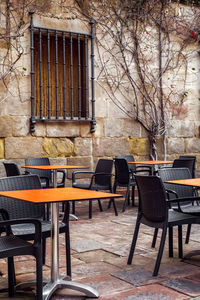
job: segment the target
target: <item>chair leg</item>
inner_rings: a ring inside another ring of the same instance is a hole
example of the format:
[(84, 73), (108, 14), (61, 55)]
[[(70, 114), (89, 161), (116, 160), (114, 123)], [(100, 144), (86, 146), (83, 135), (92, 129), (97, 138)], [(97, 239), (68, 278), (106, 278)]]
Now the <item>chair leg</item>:
[(182, 225), (178, 226), (178, 246), (179, 254), (179, 258), (183, 258), (183, 251), (182, 236), (182, 226), (180, 226)]
[(135, 204), (135, 186), (132, 186), (132, 205), (134, 208)]
[(116, 204), (116, 203), (114, 198), (110, 200), (112, 201), (115, 213), (115, 216), (118, 216), (118, 212)]
[(13, 257), (8, 257), (8, 287), (9, 297), (13, 297), (15, 292), (15, 284), (16, 284), (15, 280), (15, 276), (14, 261)]
[(139, 231), (140, 225), (140, 223), (137, 219), (136, 223), (133, 237), (131, 246), (128, 259), (127, 264), (131, 264), (132, 263), (132, 259), (134, 254), (136, 244)]
[(42, 266), (42, 262), (41, 251), (41, 247), (37, 249), (37, 252), (35, 256), (36, 258), (36, 289), (37, 287), (36, 294), (36, 299), (38, 300), (42, 300), (43, 298), (43, 283)]
[(45, 265), (46, 251), (46, 238), (42, 238), (42, 261), (43, 265)]
[(89, 219), (93, 218), (92, 217), (92, 200), (89, 200)]
[(157, 238), (158, 232), (158, 228), (155, 228), (154, 233), (154, 234), (151, 247), (154, 248), (155, 248)]
[(109, 201), (107, 209), (108, 207), (108, 210), (111, 206), (111, 203), (113, 203), (114, 210), (115, 212), (115, 216), (118, 216), (118, 213), (116, 203), (114, 197), (112, 200), (112, 197)]
[(100, 211), (102, 212), (103, 210), (102, 205), (100, 200), (98, 198), (98, 203)]
[(187, 229), (186, 238), (185, 243), (188, 244), (189, 242), (190, 235), (191, 231), (191, 224), (188, 224)]
[(124, 202), (122, 212), (124, 212), (128, 203), (129, 197), (130, 192), (129, 191), (130, 187), (128, 185), (127, 189)]
[(159, 248), (159, 252), (158, 253), (156, 262), (153, 273), (153, 276), (157, 276), (159, 270), (160, 264), (162, 257), (165, 243), (167, 231), (167, 227), (164, 227), (162, 233), (161, 240)]
[(173, 227), (169, 227), (169, 257), (173, 257)]

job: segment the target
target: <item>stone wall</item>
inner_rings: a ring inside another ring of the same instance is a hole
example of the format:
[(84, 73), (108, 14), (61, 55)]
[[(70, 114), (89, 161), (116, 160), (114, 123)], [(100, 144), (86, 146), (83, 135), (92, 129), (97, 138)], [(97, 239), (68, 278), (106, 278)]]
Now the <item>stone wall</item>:
[[(0, 176), (4, 176), (5, 172), (2, 163), (5, 161), (16, 162), (20, 167), (24, 165), (24, 159), (28, 157), (49, 157), (51, 162), (87, 165), (88, 167), (93, 169), (98, 159), (103, 157), (112, 158), (117, 155), (128, 154), (133, 154), (136, 159), (149, 159), (149, 144), (147, 135), (138, 123), (130, 119), (110, 101), (103, 88), (96, 81), (95, 91), (96, 105), (96, 119), (97, 123), (94, 133), (90, 133), (90, 125), (85, 123), (37, 123), (33, 134), (29, 133), (30, 103), (30, 47), (29, 32), (27, 28), (22, 38), (24, 53), (16, 65), (18, 76), (10, 79), (7, 91), (1, 81), (0, 83)], [(167, 158), (171, 160), (181, 155), (186, 154), (196, 155), (198, 160), (198, 169), (200, 161), (199, 116), (199, 83), (190, 84), (194, 74), (191, 72), (188, 82), (188, 87), (190, 91), (187, 102), (188, 108), (188, 112), (184, 120), (173, 120), (167, 135)], [(34, 24), (43, 27), (60, 28), (66, 30), (72, 30), (76, 32), (87, 32), (89, 29), (82, 24), (79, 20), (71, 20), (64, 22), (58, 18), (53, 18), (49, 11), (46, 17), (43, 15), (34, 15)], [(163, 149), (161, 141), (158, 139), (158, 158), (163, 159)], [(0, 44), (0, 51), (5, 50), (5, 45)], [(199, 62), (194, 57), (195, 63), (199, 65)], [(62, 16), (62, 12), (59, 12), (58, 16)], [(68, 174), (70, 178), (70, 171)]]

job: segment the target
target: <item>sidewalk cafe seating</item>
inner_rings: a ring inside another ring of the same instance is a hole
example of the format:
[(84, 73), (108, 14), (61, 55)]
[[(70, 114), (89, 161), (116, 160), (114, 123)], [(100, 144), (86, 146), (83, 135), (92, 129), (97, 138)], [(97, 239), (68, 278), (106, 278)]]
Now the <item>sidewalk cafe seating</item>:
[[(132, 187), (132, 195), (131, 197), (133, 207), (134, 205), (134, 193), (136, 185), (135, 176), (135, 174), (140, 172), (144, 172), (144, 169), (132, 171), (135, 169), (130, 168), (126, 158), (120, 158), (116, 157), (114, 161), (115, 161), (115, 177), (113, 189), (113, 192), (116, 193), (117, 187), (126, 187), (126, 191), (125, 198), (122, 211), (124, 212), (129, 202), (130, 194), (130, 190)], [(150, 175), (151, 169), (149, 169), (145, 171), (148, 172)]]
[[(182, 185), (165, 183), (165, 181), (184, 179), (188, 179), (192, 178), (191, 171), (187, 168), (167, 168), (165, 169), (159, 169), (158, 171), (158, 175), (162, 180), (166, 189), (168, 194), (168, 198), (171, 199), (179, 198), (180, 202), (176, 203), (173, 203), (172, 208), (177, 211), (187, 214), (191, 214), (193, 215), (200, 216), (200, 209), (199, 202), (200, 198), (198, 197), (197, 190), (195, 189), (191, 186), (186, 186)], [(189, 224), (187, 229), (186, 238), (186, 243), (188, 243), (191, 229), (191, 224)], [(184, 202), (182, 204), (181, 198), (184, 198)], [(188, 201), (185, 200), (187, 197)], [(153, 237), (156, 238), (156, 236)], [(197, 205), (194, 204), (199, 204)]]
[[(42, 188), (53, 188), (53, 183), (51, 174), (51, 170), (50, 170), (30, 169), (26, 168), (26, 172), (27, 172), (30, 174), (36, 174), (40, 177)], [(43, 157), (39, 158), (26, 158), (25, 161), (25, 166), (33, 166), (50, 165), (50, 161), (48, 157)], [(57, 172), (61, 174), (61, 178), (57, 183), (57, 187), (65, 187), (65, 184), (66, 174), (65, 170), (57, 170)]]
[[(169, 228), (169, 253), (173, 251), (173, 237), (171, 231), (174, 226), (178, 226), (178, 242), (179, 258), (182, 258), (183, 254), (182, 247), (182, 224), (190, 224), (198, 222), (199, 218), (198, 217), (176, 211), (170, 209), (171, 204), (173, 204), (174, 200), (168, 200), (166, 196), (166, 191), (162, 182), (161, 178), (157, 176), (143, 176), (135, 175), (139, 196), (139, 205), (137, 218), (127, 264), (131, 264), (135, 249), (140, 226), (142, 224), (154, 228), (158, 229), (158, 228), (162, 229), (162, 232), (160, 244), (156, 261), (153, 273), (153, 276), (157, 276), (158, 274), (163, 252), (168, 228)], [(178, 201), (176, 198), (176, 202)]]
[(135, 182), (135, 185), (132, 185), (132, 206), (136, 205), (135, 204), (134, 202), (135, 198), (135, 188), (136, 184), (134, 177), (134, 173), (135, 174), (139, 173), (144, 172), (150, 175), (151, 175), (152, 169), (152, 167), (150, 166), (141, 165), (143, 166), (137, 166), (136, 164), (130, 163), (135, 161), (135, 159), (133, 155), (122, 155), (118, 156), (115, 156), (115, 159), (121, 158), (126, 160), (128, 164), (129, 170), (130, 180), (134, 182)]
[[(1, 218), (0, 225), (0, 233), (6, 232), (5, 234), (0, 236), (0, 258), (7, 258), (8, 268), (8, 289), (9, 297), (13, 297), (15, 292), (15, 286), (16, 284), (14, 268), (14, 256), (30, 255), (34, 256), (36, 260), (36, 300), (42, 300), (42, 292), (43, 288), (42, 283), (42, 266), (41, 243), (41, 221), (34, 219), (22, 219), (8, 220), (9, 217), (7, 211), (3, 209), (0, 209), (0, 214)], [(30, 224), (32, 224), (34, 231), (34, 241), (35, 242), (31, 243), (20, 238), (13, 234), (11, 227), (15, 226), (26, 226)]]
[[(113, 192), (112, 187), (112, 176), (113, 164), (113, 160), (105, 159), (99, 159), (96, 166), (95, 171), (87, 170), (77, 171), (73, 171), (72, 174), (72, 187), (77, 188), (96, 190), (98, 191), (103, 190), (108, 190), (109, 192)], [(111, 199), (109, 202), (109, 207), (108, 205), (109, 208), (112, 202), (114, 209), (116, 217), (118, 214), (115, 199)], [(89, 182), (87, 183), (83, 183), (78, 180), (79, 177), (80, 179), (80, 175), (86, 175), (89, 180)], [(89, 200), (89, 218), (92, 218), (92, 202), (93, 201)], [(98, 200), (98, 203), (100, 211), (102, 211), (102, 207), (101, 202), (102, 201)], [(75, 201), (73, 201), (73, 208), (72, 213), (75, 214)]]
[[(51, 236), (51, 221), (46, 220), (45, 209), (45, 204), (35, 204), (30, 202), (22, 201), (16, 199), (4, 197), (0, 197), (0, 208), (5, 209), (8, 213), (10, 219), (18, 219), (31, 218), (40, 220), (42, 225), (42, 256), (43, 264), (45, 263), (46, 243), (46, 239)], [(22, 175), (10, 177), (0, 178), (0, 191), (24, 190), (41, 189), (41, 185), (40, 180), (38, 175)], [(26, 241), (35, 240), (35, 232), (34, 228), (32, 224), (18, 224), (11, 227), (14, 235)], [(68, 234), (69, 227), (68, 229), (65, 213), (63, 219), (59, 224), (59, 233), (65, 233), (66, 251), (67, 275), (71, 276), (71, 271), (70, 267), (71, 265), (69, 261), (70, 257), (70, 252)]]

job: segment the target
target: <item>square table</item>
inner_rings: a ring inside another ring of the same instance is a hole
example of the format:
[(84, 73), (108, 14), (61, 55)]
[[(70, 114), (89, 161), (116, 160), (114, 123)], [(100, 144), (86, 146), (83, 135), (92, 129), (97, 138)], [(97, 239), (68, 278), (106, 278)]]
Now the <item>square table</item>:
[[(69, 187), (69, 188), (38, 189), (29, 190), (0, 191), (0, 196), (3, 196), (31, 202), (36, 204), (39, 203), (50, 203), (51, 207), (51, 271), (51, 278), (49, 282), (43, 287), (43, 300), (48, 300), (56, 289), (63, 287), (79, 291), (85, 294), (86, 296), (96, 298), (99, 296), (98, 292), (90, 286), (83, 284), (64, 279), (67, 276), (63, 277), (59, 276), (59, 202), (65, 201), (66, 205), (67, 223), (69, 228), (69, 213), (70, 209), (69, 204), (71, 200), (79, 201), (88, 200), (114, 198), (118, 198), (123, 196), (118, 194), (89, 190), (87, 190)], [(69, 238), (68, 244), (70, 248), (70, 238)]]
[[(152, 167), (152, 171), (154, 167), (154, 171), (155, 170), (155, 166), (159, 165), (168, 164), (173, 164), (173, 161), (159, 160), (148, 160), (144, 161), (140, 161), (128, 162), (130, 164), (136, 164), (147, 165)], [(151, 171), (152, 173), (152, 174), (156, 172)]]
[(75, 169), (83, 169), (88, 168), (84, 166), (70, 165), (41, 165), (37, 166), (23, 166), (23, 168), (37, 169), (42, 170), (51, 170), (53, 174), (52, 180), (53, 178), (53, 185), (55, 189), (57, 186), (57, 170), (62, 169), (68, 169), (66, 170)]

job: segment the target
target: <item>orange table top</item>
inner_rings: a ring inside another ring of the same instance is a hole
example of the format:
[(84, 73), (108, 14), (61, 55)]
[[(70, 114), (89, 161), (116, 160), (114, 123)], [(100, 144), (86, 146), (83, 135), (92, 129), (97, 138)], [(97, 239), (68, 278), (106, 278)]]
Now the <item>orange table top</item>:
[(150, 161), (146, 160), (148, 161), (141, 161), (127, 162), (131, 164), (131, 163), (135, 164), (139, 164), (152, 165), (168, 164), (172, 164), (173, 162), (173, 161), (157, 160), (148, 160)]
[(84, 166), (70, 165), (41, 165), (39, 166), (23, 166), (23, 168), (28, 168), (37, 169), (46, 170), (61, 169), (77, 169), (88, 168)]
[(200, 187), (200, 178), (194, 178), (190, 179), (186, 179), (178, 180), (164, 181), (167, 183), (175, 184), (184, 185), (196, 187)]
[(48, 203), (65, 201), (76, 200), (100, 199), (111, 198), (117, 198), (122, 197), (122, 195), (98, 191), (88, 190), (76, 188), (68, 187), (65, 188), (43, 189), (24, 190), (6, 191), (0, 191), (0, 196), (6, 196), (6, 197), (18, 199), (27, 201), (35, 203)]

